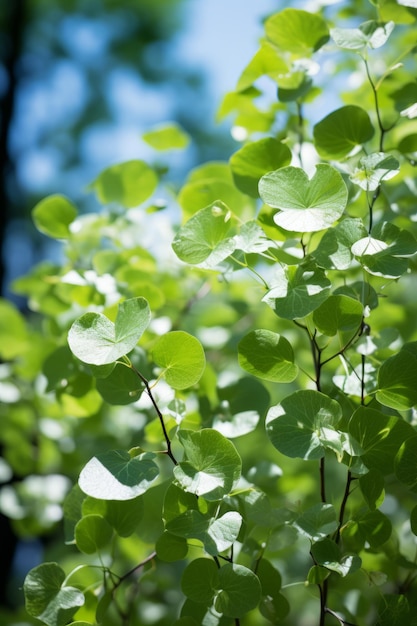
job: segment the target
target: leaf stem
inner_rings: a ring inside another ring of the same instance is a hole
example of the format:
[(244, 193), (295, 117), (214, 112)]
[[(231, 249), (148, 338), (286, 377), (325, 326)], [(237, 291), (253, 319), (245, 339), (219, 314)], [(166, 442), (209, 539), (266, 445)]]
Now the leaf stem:
[(164, 421), (163, 416), (160, 410), (152, 393), (148, 380), (135, 368), (133, 364), (129, 361), (129, 366), (141, 380), (145, 387), (146, 392), (151, 401), (154, 408), (158, 416), (161, 426), (164, 438), (166, 442), (167, 448), (166, 453), (170, 458), (175, 465), (179, 464), (172, 452), (171, 445), (171, 441), (168, 435)]

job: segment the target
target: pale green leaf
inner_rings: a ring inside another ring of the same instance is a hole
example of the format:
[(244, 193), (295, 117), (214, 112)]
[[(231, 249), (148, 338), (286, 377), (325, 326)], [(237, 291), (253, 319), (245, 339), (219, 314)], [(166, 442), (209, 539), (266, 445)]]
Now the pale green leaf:
[(127, 208), (138, 206), (150, 197), (156, 189), (158, 182), (158, 178), (153, 169), (141, 160), (132, 160), (114, 165), (107, 168), (90, 184), (95, 191), (100, 202), (104, 204), (116, 203)]
[(347, 198), (347, 189), (342, 177), (336, 169), (326, 164), (317, 164), (315, 174), (310, 179), (303, 169), (291, 166), (285, 167), (267, 174), (261, 178), (259, 185), (260, 196), (265, 203), (272, 207), (280, 209), (278, 213), (274, 215), (274, 222), (280, 227), (290, 231), (303, 232), (314, 232), (330, 227), (342, 214), (346, 206)]
[(189, 135), (176, 123), (171, 123), (169, 124), (164, 124), (151, 129), (142, 135), (143, 140), (156, 150), (162, 151), (176, 149), (185, 149), (189, 143), (190, 139)]
[(329, 40), (329, 31), (326, 23), (321, 16), (298, 9), (287, 8), (282, 11), (271, 16), (265, 23), (265, 30), (268, 39), (282, 50), (286, 52), (291, 52), (301, 57), (307, 57), (320, 48)]
[(154, 345), (152, 351), (152, 357), (156, 364), (163, 369), (163, 375), (168, 384), (175, 389), (184, 389), (193, 385), (198, 382), (204, 372), (205, 364), (205, 356), (203, 348), (198, 339), (188, 333), (181, 331), (172, 331), (160, 337)]
[(360, 159), (359, 165), (350, 176), (350, 180), (366, 191), (374, 191), (382, 182), (390, 179), (399, 173), (399, 162), (392, 156), (382, 152), (370, 154)]
[(44, 234), (57, 239), (66, 239), (71, 235), (70, 226), (77, 216), (77, 208), (71, 203), (69, 199), (61, 195), (51, 195), (39, 202), (32, 211), (32, 218), (38, 230)]

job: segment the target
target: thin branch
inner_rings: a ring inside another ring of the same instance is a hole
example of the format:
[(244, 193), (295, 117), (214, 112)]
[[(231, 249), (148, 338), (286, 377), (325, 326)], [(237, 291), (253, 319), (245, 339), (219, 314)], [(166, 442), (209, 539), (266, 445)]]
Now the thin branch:
[(348, 498), (350, 494), (350, 490), (351, 484), (354, 479), (349, 469), (347, 476), (347, 479), (344, 493), (339, 512), (338, 528), (336, 533), (335, 542), (339, 544), (341, 528), (343, 524), (345, 511), (347, 503)]
[(114, 590), (120, 586), (125, 580), (141, 569), (147, 564), (153, 560), (154, 560), (157, 555), (156, 551), (153, 551), (149, 556), (144, 559), (138, 564), (122, 576), (119, 579), (117, 583), (115, 583)]
[(340, 617), (337, 613), (326, 607), (325, 610), (325, 612), (331, 615), (337, 619), (342, 626), (357, 626), (356, 624), (349, 622)]

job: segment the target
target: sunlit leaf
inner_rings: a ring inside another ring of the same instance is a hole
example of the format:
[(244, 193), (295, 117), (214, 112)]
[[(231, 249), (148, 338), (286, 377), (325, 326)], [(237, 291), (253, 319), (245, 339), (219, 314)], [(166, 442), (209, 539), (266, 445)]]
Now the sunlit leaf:
[(238, 350), (239, 365), (246, 371), (262, 379), (277, 382), (291, 382), (297, 375), (298, 369), (294, 362), (294, 354), (290, 343), (283, 336), (268, 330), (254, 330), (239, 341)]
[(270, 137), (246, 144), (236, 152), (232, 156), (230, 160), (231, 169), (236, 186), (242, 191), (256, 198), (259, 197), (258, 184), (261, 177), (266, 173), (288, 165), (291, 161), (291, 151), (286, 145)]
[(69, 237), (71, 233), (70, 226), (77, 216), (77, 208), (71, 203), (69, 199), (61, 195), (52, 195), (42, 200), (36, 205), (32, 211), (32, 217), (36, 227), (41, 232), (53, 238), (62, 239)]
[(328, 535), (332, 533), (337, 529), (338, 523), (336, 517), (336, 513), (333, 505), (324, 503), (318, 503), (305, 511), (302, 515), (298, 517), (294, 523), (299, 532), (310, 539), (315, 542), (322, 540)]
[(372, 138), (374, 134), (374, 128), (367, 112), (357, 105), (348, 105), (335, 110), (315, 125), (313, 130), (316, 149), (322, 157), (326, 158), (341, 159), (347, 156), (356, 149), (364, 144)]
[(113, 533), (112, 528), (105, 518), (100, 515), (94, 514), (83, 516), (75, 526), (75, 539), (78, 549), (87, 554), (93, 554), (103, 548), (110, 548), (110, 543)]
[(303, 10), (297, 9), (287, 8), (270, 17), (265, 24), (265, 30), (268, 39), (282, 50), (291, 52), (303, 57), (307, 57), (320, 48), (329, 40), (329, 31), (326, 23), (321, 16), (313, 14)]
[(400, 164), (393, 156), (382, 152), (378, 152), (362, 157), (359, 162), (359, 167), (355, 168), (355, 171), (351, 174), (350, 179), (366, 191), (374, 191), (382, 182), (390, 179), (399, 173)]
[(341, 332), (358, 330), (361, 324), (363, 316), (363, 307), (357, 300), (343, 295), (332, 295), (313, 312), (313, 319), (314, 323), (320, 332), (329, 336), (334, 336), (337, 332)]
[(25, 578), (24, 586), (24, 590), (26, 601), (26, 609), (30, 616), (35, 617), (48, 626), (65, 626), (76, 612), (84, 603), (84, 594), (78, 589), (64, 584), (65, 580), (65, 574), (61, 567), (56, 563), (43, 563), (30, 571)]
[(68, 342), (71, 350), (77, 358), (86, 363), (97, 365), (102, 365), (114, 362), (131, 351), (136, 345), (150, 321), (150, 310), (147, 302), (142, 296), (124, 301), (120, 303), (117, 316), (114, 324), (103, 314), (91, 312), (86, 313), (73, 323), (68, 335)]
[(310, 179), (303, 169), (291, 166), (281, 168), (262, 177), (259, 184), (259, 192), (262, 200), (270, 206), (281, 210), (274, 215), (274, 222), (280, 227), (290, 231), (303, 232), (315, 232), (331, 226), (342, 214), (345, 208), (347, 200), (347, 189), (342, 177), (336, 169), (326, 164), (318, 164), (314, 174)]
[(202, 542), (206, 552), (211, 555), (216, 555), (229, 549), (237, 539), (242, 523), (242, 517), (237, 511), (230, 511), (217, 518), (208, 518), (196, 510), (189, 510), (169, 522), (166, 527), (168, 532), (174, 535), (189, 539), (197, 539)]
[(190, 138), (188, 134), (176, 123), (171, 123), (158, 126), (146, 132), (142, 136), (143, 140), (156, 150), (162, 151), (176, 149), (183, 149), (189, 144)]
[(138, 456), (131, 458), (128, 452), (121, 450), (113, 450), (97, 454), (89, 461), (82, 470), (79, 477), (79, 486), (86, 494), (98, 499), (109, 500), (129, 500), (135, 498), (145, 492), (158, 475), (159, 469), (153, 461), (154, 455), (150, 453), (144, 453)]
[(378, 401), (387, 406), (400, 410), (405, 410), (410, 408), (417, 404), (417, 342), (413, 342), (404, 345), (399, 352), (382, 363), (378, 373), (378, 386), (377, 397)]
[(156, 364), (163, 369), (163, 375), (168, 384), (175, 389), (184, 389), (193, 385), (199, 380), (203, 373), (205, 366), (205, 356), (203, 348), (198, 339), (188, 333), (181, 331), (172, 331), (159, 338), (153, 347), (152, 352), (152, 356)]
[(143, 161), (139, 160), (132, 160), (110, 166), (103, 171), (91, 184), (97, 195), (100, 202), (104, 204), (117, 203), (127, 208), (138, 206), (150, 197), (156, 189), (158, 182), (158, 178), (154, 170)]

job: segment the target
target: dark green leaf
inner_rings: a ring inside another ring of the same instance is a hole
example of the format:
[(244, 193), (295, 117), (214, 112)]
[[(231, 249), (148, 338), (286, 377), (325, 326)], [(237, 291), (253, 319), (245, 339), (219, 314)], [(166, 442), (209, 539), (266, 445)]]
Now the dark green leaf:
[(83, 517), (75, 526), (75, 539), (77, 546), (81, 552), (88, 554), (93, 554), (104, 548), (109, 549), (113, 531), (109, 523), (101, 515), (91, 514)]
[(342, 159), (371, 139), (374, 133), (374, 129), (368, 114), (365, 110), (358, 106), (354, 105), (348, 105), (335, 110), (315, 125), (313, 130), (316, 148), (320, 155), (325, 158)]
[(288, 340), (278, 334), (268, 330), (254, 330), (247, 335), (239, 342), (238, 349), (239, 365), (246, 371), (262, 379), (277, 382), (290, 382), (294, 380), (298, 373), (298, 369), (294, 362), (294, 355), (293, 350)]

